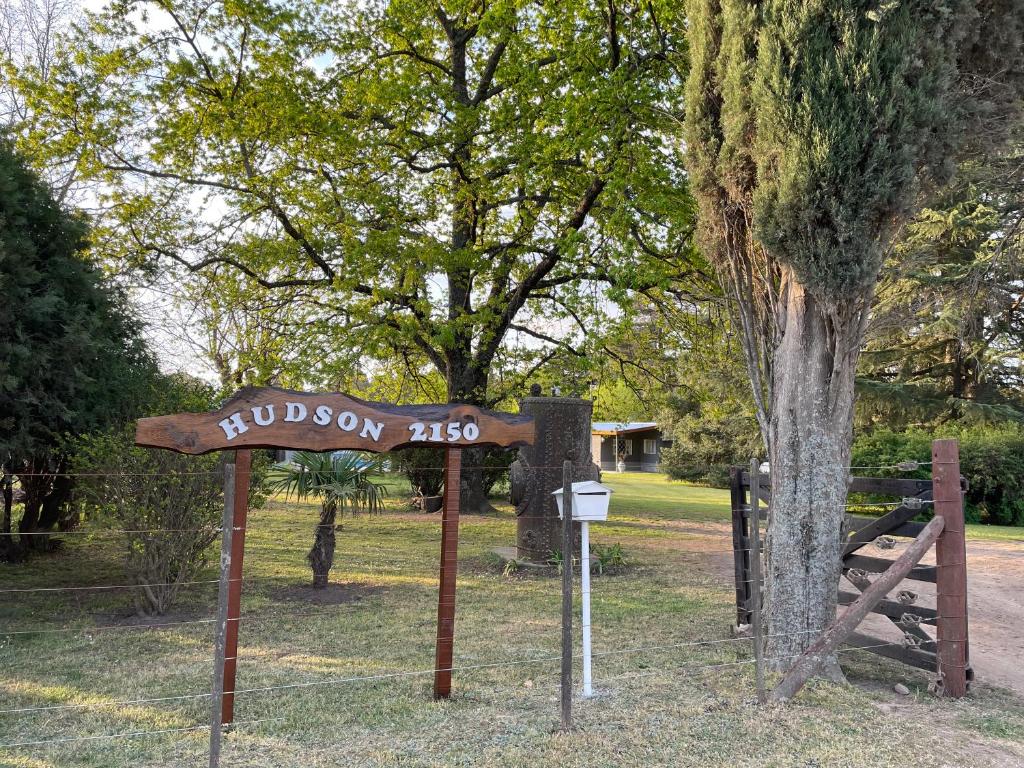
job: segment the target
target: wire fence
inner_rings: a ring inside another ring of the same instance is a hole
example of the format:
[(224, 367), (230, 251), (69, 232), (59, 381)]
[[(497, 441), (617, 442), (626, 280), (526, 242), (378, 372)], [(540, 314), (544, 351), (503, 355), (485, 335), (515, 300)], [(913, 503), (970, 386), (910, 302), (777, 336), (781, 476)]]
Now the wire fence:
[[(295, 690), (433, 676), (438, 671), (433, 667), (423, 669), (395, 671), (368, 675), (357, 675), (236, 689), (233, 693), (235, 697)], [(214, 696), (213, 692), (197, 692), (169, 696), (136, 698), (98, 702), (30, 707), (17, 707), (0, 710), (2, 716), (40, 714), (73, 710), (128, 707), (173, 702), (204, 700)], [(196, 730), (209, 730), (209, 725), (197, 725), (191, 727), (72, 737), (61, 737), (19, 742), (0, 743), (0, 749), (6, 749), (102, 739), (130, 738)], [(752, 638), (734, 637), (613, 650), (593, 653), (598, 658), (739, 643), (749, 644)], [(562, 661), (560, 654), (542, 657), (504, 660), (485, 663), (454, 665), (445, 670), (453, 672), (463, 672), (556, 663)], [(755, 661), (752, 657), (732, 661), (714, 662), (684, 661), (676, 664), (674, 669), (683, 668), (690, 671), (701, 671), (751, 665)], [(667, 670), (653, 670), (645, 673), (630, 673), (606, 678), (605, 682), (620, 681), (659, 674)], [(902, 640), (840, 650), (842, 652), (864, 651), (878, 648), (905, 645)], [(817, 633), (821, 630), (809, 630), (801, 632), (765, 635), (767, 639)], [(263, 718), (265, 719), (235, 721), (239, 725), (283, 720), (283, 718)], [(794, 660), (798, 654), (767, 657), (767, 662)], [(583, 656), (574, 653), (574, 659), (579, 660)]]
[[(15, 477), (67, 477), (71, 478), (84, 477), (152, 477), (170, 474), (188, 476), (206, 475), (211, 476), (222, 476), (222, 472), (218, 470), (159, 472), (72, 472), (55, 470), (51, 472), (23, 472), (14, 470), (7, 473)], [(849, 465), (844, 468), (849, 471), (858, 470), (877, 470), (910, 472), (932, 466), (932, 462), (914, 461), (903, 461), (881, 465)], [(462, 463), (461, 470), (485, 470), (497, 473), (510, 472), (510, 467), (497, 464), (474, 464)], [(565, 466), (560, 462), (556, 464), (528, 464), (530, 470), (556, 470), (560, 472)], [(415, 470), (442, 471), (447, 467), (442, 463), (437, 465), (427, 465), (415, 464)], [(378, 471), (385, 474), (402, 475), (402, 470), (388, 469), (386, 465), (391, 463), (389, 459), (385, 459), (381, 462), (385, 466)], [(428, 446), (442, 450), (447, 446), (440, 444)]]
[[(162, 587), (209, 589), (214, 584), (245, 586), (296, 585), (295, 575), (258, 574), (226, 579), (187, 578), (179, 580), (0, 587), (7, 608), (0, 610), (0, 669), (17, 673), (34, 671), (16, 656), (21, 649), (29, 649), (40, 663), (35, 672), (66, 668), (37, 655), (31, 636), (57, 638), (87, 635), (139, 637), (145, 632), (163, 637), (183, 631), (206, 631), (219, 620), (209, 605), (196, 618), (140, 619), (135, 623), (122, 622), (91, 624), (83, 617), (78, 624), (55, 615), (48, 619), (32, 614), (30, 624), (20, 614), (13, 625), (5, 615), (17, 601), (31, 597), (84, 599)], [(601, 685), (624, 684), (659, 677), (740, 669), (755, 663), (751, 636), (675, 638), (660, 628), (657, 642), (641, 642), (622, 647), (597, 647), (592, 658), (612, 666), (616, 660), (656, 657), (638, 669), (610, 673), (598, 679)], [(19, 687), (19, 677), (0, 680), (8, 698), (26, 698), (27, 704), (0, 707), (0, 733), (20, 732), (20, 727), (4, 726), (16, 719), (106, 712), (113, 716), (126, 709), (210, 703), (216, 695), (204, 678), (213, 665), (213, 657), (195, 653), (192, 658), (174, 658), (175, 677), (183, 667), (196, 667), (200, 686), (160, 695), (111, 694), (103, 685), (87, 691), (61, 690), (58, 695), (81, 699), (56, 703), (33, 703), (33, 686)], [(240, 702), (279, 694), (429, 678), (439, 672), (435, 665), (406, 669), (398, 668), (240, 686), (231, 693)], [(138, 739), (209, 732), (212, 726), (202, 722), (191, 725), (116, 730), (106, 733), (39, 733), (31, 738), (0, 739), (0, 750), (31, 750), (94, 742)], [(419, 580), (437, 579), (436, 548), (442, 538), (420, 528), (415, 542), (424, 549), (422, 557), (396, 556), (385, 551), (352, 553), (348, 564), (358, 562), (359, 569), (388, 571)], [(316, 527), (327, 527), (310, 519), (285, 520), (256, 512), (246, 526), (231, 526), (230, 531), (241, 534), (251, 531), (266, 538), (248, 543), (249, 561), (260, 556), (261, 547), (278, 550), (287, 545), (303, 550)], [(463, 674), (545, 669), (562, 661), (562, 655), (550, 652), (558, 627), (555, 615), (531, 618), (545, 627), (544, 652), (454, 663), (442, 671)], [(333, 618), (345, 610), (379, 612), (381, 606), (352, 604), (325, 606), (316, 610), (290, 610), (275, 604), (268, 608), (255, 608), (226, 621), (244, 627), (264, 623), (280, 631), (292, 620)], [(220, 525), (197, 528), (104, 528), (87, 525), (66, 531), (0, 531), (0, 537), (82, 537), (84, 547), (91, 537), (128, 537), (227, 532)], [(679, 531), (674, 551), (680, 555), (731, 555), (761, 551), (758, 547), (738, 548), (726, 544), (727, 531), (710, 526), (705, 532)], [(501, 513), (462, 518), (466, 527), (542, 519), (556, 523), (548, 516)], [(287, 717), (249, 717), (232, 721), (232, 728), (287, 722)], [(222, 661), (259, 663), (265, 655), (246, 651), (244, 636), (238, 654), (224, 656)], [(820, 634), (820, 629), (763, 635), (770, 649), (775, 640)], [(840, 650), (843, 654), (906, 645), (906, 639)], [(892, 508), (908, 505), (905, 498), (898, 501), (845, 505), (849, 508)], [(522, 681), (508, 686), (493, 682), (482, 687), (489, 692), (523, 691)], [(544, 694), (561, 686), (556, 682), (532, 685), (532, 694)], [(71, 728), (95, 728), (95, 722), (53, 721)], [(879, 467), (853, 467), (849, 469), (889, 469), (907, 471), (909, 462)], [(148, 667), (143, 677), (152, 688), (158, 672)], [(142, 654), (145, 641), (133, 641), (124, 647)], [(796, 655), (769, 656), (765, 662), (787, 662)], [(68, 477), (104, 477), (98, 473), (62, 473)], [(570, 565), (574, 572), (588, 566), (575, 557)], [(152, 476), (156, 473), (123, 473), (109, 477)], [(731, 593), (734, 582), (721, 583), (722, 591)], [(732, 658), (703, 658), (707, 654), (724, 653)], [(530, 468), (562, 471), (562, 465)], [(515, 582), (504, 580), (502, 589), (514, 589)], [(143, 662), (128, 661), (129, 668), (142, 668)], [(222, 475), (219, 471), (183, 474)], [(385, 482), (398, 477), (397, 473), (387, 473)], [(659, 520), (647, 520), (644, 525), (658, 526)], [(722, 546), (706, 546), (721, 537)], [(553, 581), (549, 598), (557, 597)], [(273, 673), (296, 674), (286, 668)], [(694, 550), (686, 547), (701, 538)], [(414, 524), (423, 526), (419, 515)], [(64, 646), (53, 646), (59, 654)], [(624, 600), (620, 592), (613, 599)]]

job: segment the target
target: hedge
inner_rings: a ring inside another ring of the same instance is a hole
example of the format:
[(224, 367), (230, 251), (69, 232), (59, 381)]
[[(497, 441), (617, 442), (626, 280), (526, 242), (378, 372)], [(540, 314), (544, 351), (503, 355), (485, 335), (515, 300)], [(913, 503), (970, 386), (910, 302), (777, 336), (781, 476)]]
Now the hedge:
[(911, 460), (925, 464), (931, 460), (931, 440), (944, 437), (957, 438), (960, 442), (961, 473), (968, 482), (965, 510), (968, 521), (999, 525), (1024, 526), (1024, 428), (1018, 424), (947, 426), (936, 430), (914, 429), (903, 432), (880, 429), (858, 436), (854, 442), (851, 460), (853, 474), (862, 475), (931, 477), (930, 465), (911, 473), (873, 468)]

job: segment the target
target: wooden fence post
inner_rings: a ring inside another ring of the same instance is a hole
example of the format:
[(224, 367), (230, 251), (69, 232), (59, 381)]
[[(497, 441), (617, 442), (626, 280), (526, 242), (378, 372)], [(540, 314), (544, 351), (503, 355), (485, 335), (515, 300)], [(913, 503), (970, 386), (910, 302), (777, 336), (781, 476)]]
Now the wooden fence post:
[(433, 695), (435, 700), (448, 698), (451, 692), (457, 569), (458, 535), (460, 510), (462, 448), (449, 447), (446, 452), (444, 497), (443, 501), (437, 629), (434, 686)]
[(563, 730), (567, 731), (572, 729), (572, 611), (573, 569), (572, 558), (573, 552), (572, 477), (573, 463), (567, 459), (563, 464), (562, 566), (562, 646), (561, 669), (561, 725)]
[(944, 518), (944, 528), (936, 544), (937, 581), (937, 665), (942, 694), (954, 698), (962, 697), (967, 694), (968, 646), (968, 619), (965, 532), (958, 443), (955, 439), (933, 440), (932, 449), (933, 496), (935, 515)]

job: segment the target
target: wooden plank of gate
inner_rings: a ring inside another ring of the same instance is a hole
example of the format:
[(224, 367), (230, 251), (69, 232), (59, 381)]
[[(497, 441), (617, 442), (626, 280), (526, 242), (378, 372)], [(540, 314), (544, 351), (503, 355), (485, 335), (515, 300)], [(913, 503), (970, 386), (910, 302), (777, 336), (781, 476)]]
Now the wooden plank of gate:
[[(771, 481), (770, 474), (763, 473), (759, 473), (759, 488), (763, 498), (765, 498), (766, 491), (771, 488)], [(744, 471), (741, 475), (742, 484), (747, 487), (750, 485), (751, 475), (749, 471)]]
[(462, 448), (451, 447), (446, 450), (444, 499), (442, 518), (441, 548), (434, 686), (433, 695), (435, 699), (447, 699), (451, 692), (457, 571), (458, 534), (460, 509)]
[(900, 478), (853, 477), (849, 489), (849, 493), (869, 493), (902, 497), (907, 496), (918, 496), (932, 488), (932, 481), (928, 480)]
[[(844, 559), (843, 566), (844, 570), (852, 568), (862, 569), (870, 573), (884, 573), (893, 562), (884, 558), (856, 555), (852, 555)], [(919, 565), (912, 568), (907, 577), (912, 580), (935, 583), (937, 576), (937, 570), (935, 566)]]
[(224, 693), (222, 707), (222, 724), (232, 724), (234, 717), (234, 695), (236, 680), (240, 615), (240, 605), (243, 582), (243, 565), (252, 459), (252, 450), (242, 449), (235, 452), (234, 494), (233, 501), (231, 558), (228, 593), (228, 611), (226, 632), (224, 674)]
[[(856, 530), (849, 539), (844, 551), (844, 557), (851, 554), (877, 538), (890, 532), (908, 522), (919, 514), (920, 510), (902, 505), (885, 515)], [(919, 498), (926, 499), (931, 499), (931, 493), (927, 492)]]
[[(876, 605), (871, 612), (882, 613), (909, 638), (913, 638), (917, 645), (924, 650), (931, 652), (936, 651), (936, 645), (934, 639), (920, 627), (912, 623), (902, 621), (905, 611), (896, 616), (890, 615)], [(847, 570), (843, 575), (863, 593), (870, 588), (872, 583), (866, 576), (857, 575)]]
[[(932, 608), (901, 603), (896, 601), (882, 600), (875, 608), (873, 612), (881, 614), (892, 618), (899, 619), (908, 614), (919, 616), (924, 623), (934, 623), (938, 612)], [(849, 605), (858, 598), (859, 594), (846, 591), (840, 591), (838, 601), (840, 605)]]
[(884, 640), (861, 633), (853, 632), (844, 641), (846, 645), (863, 649), (884, 657), (896, 660), (913, 667), (932, 672), (936, 670), (936, 655), (920, 649), (888, 643)]
[[(925, 523), (911, 520), (886, 531), (882, 535), (886, 535), (907, 538), (916, 538), (925, 527)], [(849, 514), (845, 516), (852, 530), (857, 531), (872, 523), (876, 518)]]
[[(848, 490), (852, 493), (870, 493), (894, 496), (917, 496), (932, 488), (932, 481), (921, 479), (893, 478), (853, 477)], [(769, 475), (762, 473), (760, 477), (760, 486), (763, 499), (769, 491), (771, 484)], [(750, 486), (750, 472), (742, 472), (741, 481), (744, 486)]]
[(958, 444), (955, 439), (935, 440), (932, 445), (932, 464), (935, 500), (935, 516), (944, 518), (946, 526), (936, 545), (937, 576), (938, 644), (939, 673), (944, 695), (956, 698), (966, 695), (969, 656), (965, 530)]

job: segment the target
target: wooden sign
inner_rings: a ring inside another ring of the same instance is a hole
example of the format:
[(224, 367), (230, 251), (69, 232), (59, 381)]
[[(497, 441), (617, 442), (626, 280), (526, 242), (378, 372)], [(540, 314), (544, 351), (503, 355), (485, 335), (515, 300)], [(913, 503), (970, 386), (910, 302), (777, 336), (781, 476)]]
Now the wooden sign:
[(136, 445), (165, 448), (188, 454), (202, 454), (217, 450), (272, 447), (316, 451), (347, 449), (380, 452), (406, 446), (425, 445), (456, 447), (483, 445), (510, 447), (532, 444), (534, 440), (534, 422), (531, 417), (488, 411), (466, 404), (443, 404), (400, 406), (366, 401), (340, 393), (309, 393), (271, 387), (242, 389), (213, 413), (187, 413), (141, 419), (137, 422)]

